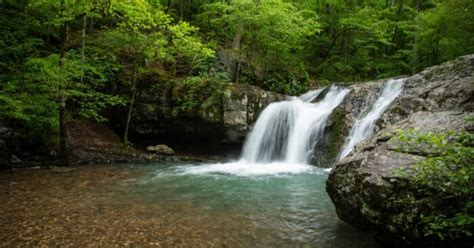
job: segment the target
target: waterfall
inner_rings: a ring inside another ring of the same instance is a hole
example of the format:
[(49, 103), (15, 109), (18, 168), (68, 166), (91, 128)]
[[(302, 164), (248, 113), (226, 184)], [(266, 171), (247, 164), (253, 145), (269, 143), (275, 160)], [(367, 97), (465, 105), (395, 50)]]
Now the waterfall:
[(350, 131), (349, 137), (347, 138), (346, 143), (339, 156), (339, 160), (345, 158), (353, 149), (357, 144), (366, 139), (372, 135), (374, 131), (376, 122), (392, 102), (392, 101), (396, 99), (403, 89), (404, 79), (392, 79), (387, 82), (381, 94), (370, 110), (370, 112), (362, 118), (357, 120), (353, 126)]
[(307, 163), (316, 142), (320, 138), (325, 127), (328, 118), (331, 113), (342, 101), (350, 90), (332, 86), (324, 98), (324, 99), (317, 103), (311, 103), (319, 94), (321, 90), (311, 91), (297, 98), (296, 97), (288, 101), (279, 102), (270, 104), (260, 115), (252, 131), (247, 138), (243, 150), (240, 160), (249, 163), (268, 163), (277, 161), (295, 164), (302, 164)]
[(297, 98), (304, 102), (311, 102), (324, 90), (322, 89), (318, 89), (314, 90), (311, 90), (304, 94)]

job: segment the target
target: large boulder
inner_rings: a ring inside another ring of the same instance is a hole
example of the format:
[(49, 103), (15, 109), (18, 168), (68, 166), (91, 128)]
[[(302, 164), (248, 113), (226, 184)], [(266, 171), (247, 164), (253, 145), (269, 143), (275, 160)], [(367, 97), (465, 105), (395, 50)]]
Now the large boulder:
[[(393, 102), (377, 123), (376, 133), (373, 137), (357, 146), (348, 157), (336, 163), (328, 178), (326, 189), (334, 204), (338, 215), (342, 220), (363, 228), (372, 228), (382, 233), (389, 234), (395, 239), (386, 239), (390, 242), (394, 240), (403, 240), (403, 245), (410, 241), (423, 239), (423, 235), (416, 226), (410, 226), (400, 221), (400, 216), (406, 214), (413, 216), (419, 215), (422, 210), (417, 208), (412, 209), (394, 204), (389, 200), (394, 194), (402, 189), (406, 190), (406, 182), (412, 175), (408, 173), (401, 174), (396, 172), (401, 170), (410, 172), (414, 165), (418, 162), (425, 159), (427, 155), (423, 148), (406, 150), (401, 150), (395, 136), (399, 130), (405, 131), (413, 129), (422, 133), (440, 131), (458, 131), (462, 130), (473, 131), (473, 126), (465, 121), (467, 116), (473, 116), (474, 106), (474, 55), (469, 55), (441, 65), (429, 68), (420, 73), (407, 78), (402, 94)], [(345, 113), (351, 112), (350, 108), (346, 109)], [(340, 113), (338, 118), (345, 118)]]

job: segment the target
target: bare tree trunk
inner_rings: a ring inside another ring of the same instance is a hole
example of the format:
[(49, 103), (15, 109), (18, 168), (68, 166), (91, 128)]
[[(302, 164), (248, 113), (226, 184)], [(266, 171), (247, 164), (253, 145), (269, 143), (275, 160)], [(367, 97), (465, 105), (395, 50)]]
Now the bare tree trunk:
[(234, 69), (233, 67), (232, 72), (231, 81), (237, 83), (238, 83), (240, 71), (241, 62), (242, 58), (241, 44), (242, 38), (244, 32), (244, 28), (243, 23), (240, 23), (236, 31), (232, 44), (232, 51), (234, 59)]
[[(64, 165), (69, 165), (68, 142), (67, 131), (67, 127), (66, 110), (67, 112), (66, 103), (66, 97), (64, 91), (65, 83), (62, 79), (59, 83), (59, 124), (60, 152), (60, 156)], [(67, 24), (63, 23), (60, 27), (59, 34), (60, 32), (60, 52), (59, 65), (61, 69), (64, 67), (65, 54), (66, 50), (67, 34)], [(61, 15), (62, 17), (65, 10), (65, 5), (64, 0), (61, 0)]]
[(132, 116), (133, 110), (134, 105), (137, 92), (136, 85), (137, 79), (136, 70), (134, 73), (133, 79), (132, 92), (129, 109), (127, 115), (126, 124), (124, 134), (124, 142), (125, 144), (129, 144), (129, 140), (128, 139), (130, 124)]
[(418, 57), (419, 58), (418, 50), (417, 45), (418, 47), (419, 31), (419, 24), (418, 17), (420, 10), (420, 0), (417, 0), (416, 3), (417, 17), (415, 24), (415, 32), (413, 48), (413, 58), (412, 73), (415, 74), (419, 65)]
[(184, 0), (180, 0), (180, 21), (183, 21), (184, 19)]
[[(82, 36), (82, 40), (81, 57), (82, 63), (85, 63), (85, 44), (86, 36), (87, 20), (87, 16), (88, 15), (84, 14), (83, 19), (83, 25)], [(81, 79), (81, 84), (84, 80), (84, 69), (82, 72)]]

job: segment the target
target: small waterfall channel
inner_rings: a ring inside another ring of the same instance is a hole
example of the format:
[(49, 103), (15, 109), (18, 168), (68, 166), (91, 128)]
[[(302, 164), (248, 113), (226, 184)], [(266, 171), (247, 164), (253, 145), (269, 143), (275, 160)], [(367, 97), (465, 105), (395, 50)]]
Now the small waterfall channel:
[(374, 131), (376, 122), (381, 116), (389, 106), (400, 94), (402, 92), (405, 79), (394, 79), (388, 81), (385, 86), (382, 93), (377, 100), (373, 105), (370, 111), (364, 116), (356, 121), (352, 128), (351, 127), (350, 133), (342, 150), (339, 155), (339, 159), (345, 158), (354, 148), (357, 144), (366, 139), (372, 135)]

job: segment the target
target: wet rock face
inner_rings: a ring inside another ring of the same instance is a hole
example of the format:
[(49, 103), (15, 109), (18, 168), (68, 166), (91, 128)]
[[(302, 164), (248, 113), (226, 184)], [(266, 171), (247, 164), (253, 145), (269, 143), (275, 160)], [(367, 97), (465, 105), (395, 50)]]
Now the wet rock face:
[(474, 55), (467, 55), (441, 65), (428, 68), (416, 75), (407, 78), (402, 95), (393, 102), (391, 106), (382, 117), (378, 124), (380, 128), (393, 124), (403, 119), (416, 112), (421, 111), (439, 112), (440, 111), (455, 111), (474, 112)]
[(311, 163), (323, 167), (331, 167), (336, 160), (339, 152), (342, 148), (352, 126), (356, 119), (363, 116), (370, 111), (373, 104), (377, 99), (379, 94), (383, 90), (384, 84), (387, 80), (379, 80), (360, 84), (356, 84), (349, 86), (351, 90), (340, 105), (330, 115), (323, 134), (321, 138), (317, 143), (313, 152)]
[[(336, 163), (328, 178), (326, 189), (334, 204), (338, 215), (341, 219), (362, 228), (370, 228), (392, 235), (398, 239), (413, 240), (423, 238), (417, 228), (400, 223), (398, 217), (408, 211), (415, 216), (419, 216), (421, 209), (408, 209), (391, 204), (390, 197), (401, 189), (408, 190), (406, 183), (411, 173), (405, 174), (403, 179), (397, 172), (403, 167), (408, 172), (419, 161), (425, 159), (427, 155), (423, 148), (400, 151), (399, 145), (394, 137), (398, 130), (405, 130), (413, 129), (420, 132), (474, 130), (473, 124), (465, 121), (466, 117), (474, 115), (474, 55), (469, 55), (441, 65), (429, 68), (422, 72), (407, 78), (403, 91), (377, 122), (376, 134), (370, 139), (359, 144), (349, 156)], [(361, 115), (349, 108), (356, 105), (345, 102), (339, 111), (345, 114), (334, 117), (334, 121), (343, 118), (342, 130), (350, 130), (346, 121)], [(336, 131), (334, 137), (345, 136), (346, 131)]]

